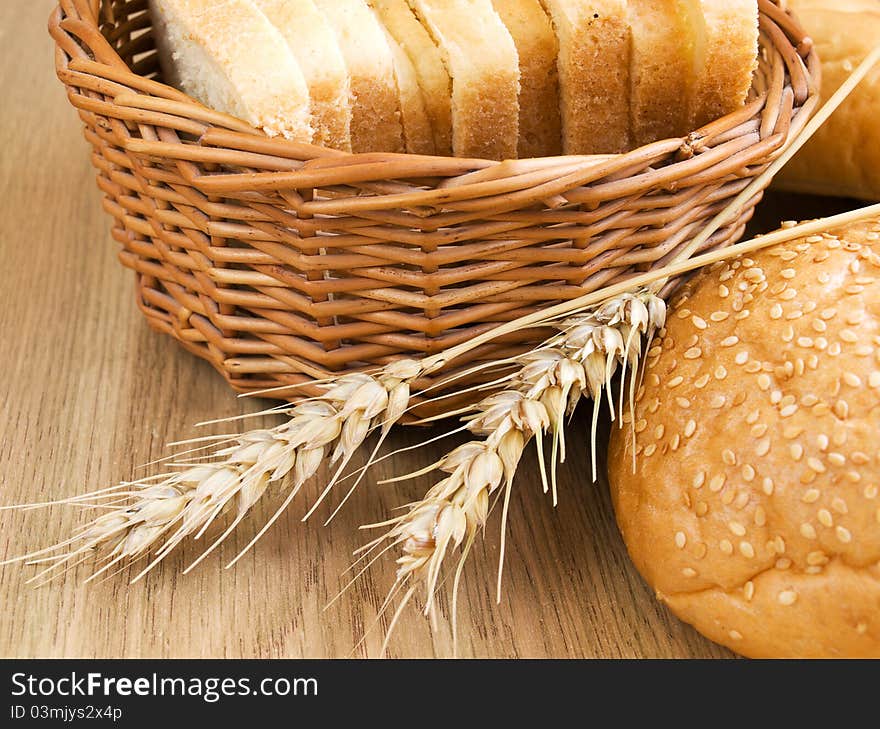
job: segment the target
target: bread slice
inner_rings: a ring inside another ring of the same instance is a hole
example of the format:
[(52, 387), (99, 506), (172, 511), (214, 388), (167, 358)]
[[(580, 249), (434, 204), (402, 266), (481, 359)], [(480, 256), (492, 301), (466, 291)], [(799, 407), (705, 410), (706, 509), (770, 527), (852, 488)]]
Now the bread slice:
[(514, 42), (489, 0), (410, 0), (410, 4), (439, 47), (452, 80), (453, 150), (456, 156), (501, 159), (516, 157), (519, 132), (519, 60)]
[(691, 131), (741, 107), (747, 99), (758, 62), (758, 0), (689, 0), (700, 8), (698, 16), (702, 17), (702, 26), (698, 30), (694, 53), (695, 79), (689, 102), (689, 126)]
[(493, 0), (493, 6), (512, 36), (518, 52), (520, 75), (518, 157), (523, 158), (558, 155), (562, 150), (561, 118), (559, 108), (559, 85), (557, 64), (558, 44), (551, 21), (538, 0)]
[(394, 68), (394, 57), (385, 32), (373, 11), (364, 0), (314, 0), (335, 34), (348, 69), (353, 100), (351, 127), (352, 149), (356, 153), (373, 151), (404, 152), (405, 148), (401, 121), (400, 104)]
[(395, 79), (398, 91), (405, 148), (408, 153), (432, 155), (436, 152), (430, 120), (416, 71), (409, 57), (389, 32), (385, 29), (394, 60)]
[(432, 128), (435, 155), (452, 155), (452, 128), (451, 79), (439, 50), (433, 39), (416, 17), (406, 0), (370, 0), (370, 4), (376, 11), (387, 29), (412, 62), (416, 73)]
[(309, 92), (303, 73), (283, 37), (250, 0), (149, 0), (154, 36), (165, 79), (208, 107), (234, 115), (263, 130), (269, 135), (281, 135), (302, 142), (311, 142), (312, 134)]
[(348, 73), (338, 44), (332, 31), (312, 0), (252, 0), (281, 33), (299, 64), (305, 78), (310, 94), (314, 134), (313, 143), (318, 145), (351, 152), (351, 111)]
[(541, 0), (552, 19), (559, 43), (558, 67), (559, 71), (564, 153), (569, 154), (614, 153), (626, 151), (630, 146), (629, 99), (630, 35), (626, 0)]
[(632, 39), (632, 50), (630, 64), (630, 88), (631, 124), (634, 144), (638, 146), (669, 137), (682, 136), (689, 131), (687, 102), (694, 72), (694, 38), (679, 0), (629, 0), (628, 4)]

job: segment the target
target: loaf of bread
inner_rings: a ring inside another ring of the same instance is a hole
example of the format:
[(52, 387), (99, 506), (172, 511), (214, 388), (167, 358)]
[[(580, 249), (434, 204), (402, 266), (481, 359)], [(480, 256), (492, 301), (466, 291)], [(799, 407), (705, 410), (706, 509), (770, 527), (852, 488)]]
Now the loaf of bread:
[[(744, 104), (757, 62), (758, 0), (217, 0), (150, 0), (156, 39), (165, 78), (204, 103), (243, 118), (272, 134), (352, 152), (402, 152), (496, 159), (621, 152), (663, 138), (680, 137)], [(838, 19), (874, 4), (854, 1), (833, 15)], [(809, 8), (822, 4), (796, 0)], [(852, 41), (853, 56), (862, 48)], [(797, 177), (797, 161), (789, 171)], [(880, 156), (875, 144), (869, 155)]]
[(352, 148), (355, 153), (372, 151), (405, 152), (405, 147), (400, 109), (400, 101), (395, 74), (394, 57), (387, 35), (374, 12), (364, 0), (315, 0), (335, 35), (348, 69), (353, 101), (351, 126)]
[[(862, 198), (869, 200), (880, 200), (880, 67), (876, 67), (817, 133), (782, 171), (775, 181), (777, 187), (791, 191)], [(789, 4), (815, 42), (822, 65), (822, 96), (827, 99), (839, 88), (854, 69), (880, 42), (880, 2), (876, 0), (789, 0)]]
[(312, 0), (253, 0), (257, 6), (285, 38), (303, 73), (310, 93), (314, 144), (351, 152), (351, 119), (350, 88), (347, 69), (335, 36)]
[(155, 41), (165, 79), (206, 105), (238, 117), (272, 135), (281, 135), (300, 141), (312, 141), (310, 95), (301, 68), (282, 35), (250, 0), (151, 0), (149, 5)]
[(499, 159), (516, 158), (519, 136), (519, 59), (513, 39), (494, 9), (490, 0), (410, 0), (411, 6), (433, 38), (440, 50), (452, 80), (453, 151), (456, 156)]
[(434, 142), (435, 154), (448, 156), (452, 154), (452, 127), (451, 80), (440, 51), (429, 34), (416, 17), (406, 0), (371, 0), (371, 4), (390, 33), (409, 57), (416, 72), (431, 125)]
[(525, 158), (559, 155), (562, 150), (561, 121), (559, 106), (559, 88), (557, 64), (558, 44), (551, 22), (539, 0), (493, 0), (493, 6), (513, 38), (518, 53), (520, 76), (518, 157)]

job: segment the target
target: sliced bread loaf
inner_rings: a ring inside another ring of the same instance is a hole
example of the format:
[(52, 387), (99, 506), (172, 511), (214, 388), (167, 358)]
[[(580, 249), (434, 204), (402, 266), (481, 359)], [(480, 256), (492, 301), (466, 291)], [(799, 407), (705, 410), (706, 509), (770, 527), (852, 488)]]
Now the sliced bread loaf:
[(519, 60), (514, 42), (489, 0), (410, 0), (410, 4), (440, 49), (452, 80), (453, 149), (456, 156), (501, 159), (516, 158), (519, 123)]
[(639, 146), (661, 139), (684, 135), (689, 131), (687, 100), (693, 82), (694, 50), (693, 28), (688, 24), (679, 0), (629, 0), (628, 4), (632, 39), (632, 48), (630, 66), (630, 89), (631, 123), (634, 145)]
[(693, 130), (741, 107), (747, 101), (758, 59), (758, 0), (688, 0), (698, 7), (698, 14), (703, 20), (703, 25), (698, 29), (695, 50), (695, 79), (689, 103), (689, 128)]
[(257, 6), (283, 35), (300, 66), (309, 89), (314, 133), (313, 144), (345, 151), (351, 151), (351, 111), (348, 73), (336, 38), (312, 0), (253, 0)]
[(416, 17), (406, 0), (369, 0), (385, 26), (412, 62), (421, 88), (433, 135), (435, 153), (441, 155), (452, 155), (452, 127), (451, 80), (440, 52), (430, 35)]
[(541, 0), (552, 19), (559, 43), (558, 61), (564, 150), (566, 154), (615, 153), (627, 150), (630, 144), (629, 95), (630, 34), (626, 0)]
[(347, 65), (353, 97), (351, 128), (352, 148), (355, 153), (372, 151), (401, 152), (405, 151), (400, 111), (400, 101), (395, 77), (393, 52), (388, 42), (388, 37), (373, 11), (364, 0), (314, 0), (317, 6), (334, 32)]
[(557, 65), (558, 43), (550, 20), (539, 0), (493, 0), (493, 6), (512, 36), (518, 52), (520, 73), (518, 157), (523, 158), (557, 155), (562, 151), (561, 121), (559, 107), (559, 86)]
[(281, 135), (302, 142), (311, 142), (312, 136), (309, 90), (300, 67), (282, 35), (250, 0), (150, 0), (150, 10), (154, 36), (165, 79), (207, 106), (236, 116), (272, 135)]

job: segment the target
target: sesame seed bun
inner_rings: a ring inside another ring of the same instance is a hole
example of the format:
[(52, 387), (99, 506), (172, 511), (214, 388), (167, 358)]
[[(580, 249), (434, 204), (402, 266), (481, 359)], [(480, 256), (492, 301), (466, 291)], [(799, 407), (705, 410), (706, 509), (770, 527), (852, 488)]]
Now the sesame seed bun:
[(692, 281), (672, 303), (666, 328), (649, 351), (633, 418), (611, 435), (609, 477), (618, 522), (631, 556), (642, 575), (674, 613), (713, 640), (750, 657), (880, 657), (880, 301), (880, 219), (818, 236), (797, 240), (742, 259), (711, 267)]

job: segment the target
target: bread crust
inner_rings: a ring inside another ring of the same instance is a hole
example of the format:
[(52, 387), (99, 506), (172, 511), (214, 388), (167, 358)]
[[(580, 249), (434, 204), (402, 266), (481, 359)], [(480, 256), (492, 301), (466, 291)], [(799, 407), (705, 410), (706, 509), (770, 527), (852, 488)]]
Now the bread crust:
[[(805, 146), (783, 169), (774, 183), (777, 188), (798, 192), (880, 200), (880, 68), (875, 68)], [(872, 0), (790, 0), (788, 4), (812, 37), (822, 63), (822, 97), (827, 99), (841, 86), (851, 73), (880, 42), (880, 2)]]
[(609, 479), (619, 525), (636, 567), (672, 611), (712, 639), (744, 655), (758, 657), (880, 656), (880, 321), (880, 219), (822, 236), (788, 243), (737, 262), (716, 266), (687, 286), (670, 311), (667, 327), (647, 356), (644, 384), (637, 397), (634, 425), (614, 430), (609, 449)]
[(439, 48), (452, 81), (453, 153), (459, 157), (474, 157), (500, 160), (517, 157), (517, 145), (519, 134), (519, 59), (514, 42), (489, 0), (410, 0), (410, 5)]
[(559, 103), (559, 86), (557, 62), (558, 43), (551, 21), (538, 0), (493, 0), (493, 6), (513, 38), (519, 58), (520, 77), (518, 157), (529, 158), (558, 155), (562, 153), (562, 136)]

